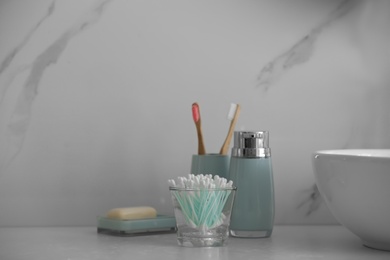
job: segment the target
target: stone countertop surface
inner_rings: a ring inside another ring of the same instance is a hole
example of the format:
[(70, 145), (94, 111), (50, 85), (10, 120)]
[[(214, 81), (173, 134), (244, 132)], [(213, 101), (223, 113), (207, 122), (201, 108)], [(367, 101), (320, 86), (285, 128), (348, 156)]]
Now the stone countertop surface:
[(275, 226), (273, 234), (270, 238), (255, 239), (229, 238), (228, 246), (216, 248), (187, 248), (178, 246), (176, 240), (176, 234), (166, 234), (135, 236), (114, 236), (106, 234), (99, 234), (95, 227), (7, 227), (0, 228), (0, 260), (17, 260), (54, 259), (74, 260), (135, 259), (139, 260), (148, 259), (238, 259), (246, 260), (253, 259), (260, 259), (264, 260), (273, 259), (279, 260), (284, 259), (330, 259), (334, 260), (341, 259), (390, 259), (390, 252), (371, 249), (363, 246), (358, 238), (342, 226), (314, 225), (295, 225), (291, 226)]

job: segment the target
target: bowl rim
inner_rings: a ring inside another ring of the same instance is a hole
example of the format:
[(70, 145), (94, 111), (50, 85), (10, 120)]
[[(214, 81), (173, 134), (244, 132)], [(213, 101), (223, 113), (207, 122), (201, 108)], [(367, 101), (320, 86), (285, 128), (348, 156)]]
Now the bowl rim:
[(390, 149), (331, 149), (327, 150), (319, 150), (313, 153), (314, 156), (320, 155), (323, 156), (338, 157), (349, 158), (353, 158), (382, 159), (389, 159), (390, 161)]

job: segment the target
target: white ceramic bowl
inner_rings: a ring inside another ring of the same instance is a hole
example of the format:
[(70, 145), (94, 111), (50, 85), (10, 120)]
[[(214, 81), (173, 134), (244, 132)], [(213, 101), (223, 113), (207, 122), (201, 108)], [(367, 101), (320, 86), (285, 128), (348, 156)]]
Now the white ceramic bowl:
[(366, 149), (352, 150), (345, 149), (343, 150), (335, 150), (319, 151), (314, 153), (312, 159), (317, 186), (329, 209), (338, 221), (361, 239), (363, 244), (372, 248), (386, 250), (390, 250), (390, 149), (380, 149), (370, 150)]

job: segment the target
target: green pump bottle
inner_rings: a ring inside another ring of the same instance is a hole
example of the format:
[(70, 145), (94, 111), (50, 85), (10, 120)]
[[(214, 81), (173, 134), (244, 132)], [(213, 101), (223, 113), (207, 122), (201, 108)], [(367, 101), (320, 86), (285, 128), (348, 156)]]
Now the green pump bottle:
[(250, 237), (254, 238), (267, 237), (271, 236), (274, 223), (274, 188), (271, 155), (270, 149), (268, 143), (269, 135), (268, 131), (258, 131), (254, 132), (240, 131), (234, 132), (234, 145), (232, 150), (229, 173), (229, 178), (237, 188), (235, 200), (232, 211), (230, 227), (230, 234), (235, 237)]

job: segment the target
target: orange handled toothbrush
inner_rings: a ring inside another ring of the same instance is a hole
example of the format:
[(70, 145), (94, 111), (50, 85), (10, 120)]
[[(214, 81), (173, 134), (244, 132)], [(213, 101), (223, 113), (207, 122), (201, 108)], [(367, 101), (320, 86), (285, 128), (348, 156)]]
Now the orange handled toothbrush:
[(241, 105), (232, 103), (227, 117), (229, 118), (227, 119), (232, 121), (231, 122), (226, 139), (225, 140), (222, 147), (221, 146), (220, 154), (222, 155), (226, 155), (228, 152), (229, 147), (230, 143), (234, 130), (234, 128), (240, 112), (240, 106)]
[(197, 132), (198, 140), (198, 153), (199, 155), (203, 155), (206, 154), (205, 148), (203, 140), (203, 136), (201, 126), (201, 121), (199, 105), (197, 103), (193, 103), (192, 106), (192, 110), (193, 120), (194, 120)]

